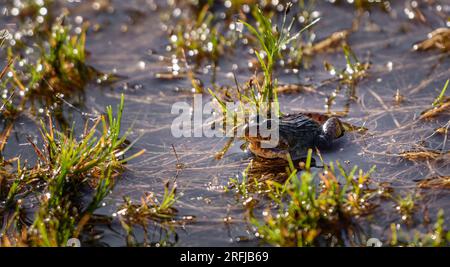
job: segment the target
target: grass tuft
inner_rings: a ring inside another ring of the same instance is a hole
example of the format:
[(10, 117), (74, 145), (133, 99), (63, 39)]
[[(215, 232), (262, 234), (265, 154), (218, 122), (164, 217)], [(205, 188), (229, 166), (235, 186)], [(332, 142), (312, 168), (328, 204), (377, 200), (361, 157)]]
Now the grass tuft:
[[(140, 226), (144, 232), (144, 240), (143, 244), (146, 246), (152, 245), (149, 239), (148, 227), (149, 221), (157, 222), (160, 223), (163, 228), (168, 226), (168, 223), (173, 221), (177, 211), (173, 206), (177, 200), (176, 193), (176, 183), (171, 186), (169, 182), (167, 182), (164, 187), (164, 193), (160, 201), (153, 193), (147, 193), (141, 200), (140, 204), (133, 203), (130, 198), (126, 197), (124, 199), (124, 203), (117, 212), (121, 224), (127, 235), (127, 242), (129, 246), (136, 246), (136, 239), (134, 234), (135, 226)], [(160, 241), (156, 245), (165, 246), (170, 245), (169, 243)], [(169, 226), (168, 233), (172, 232)]]
[[(340, 162), (332, 163), (321, 173), (314, 173), (310, 172), (311, 153), (309, 153), (304, 170), (299, 176), (291, 161), (288, 179), (283, 184), (272, 181), (266, 181), (271, 188), (269, 197), (278, 207), (276, 213), (267, 207), (263, 213), (263, 221), (252, 216), (251, 221), (257, 229), (257, 235), (270, 244), (281, 246), (314, 246), (323, 241), (326, 235), (330, 234), (340, 237), (342, 229), (346, 229), (354, 223), (353, 219), (368, 214), (376, 206), (372, 201), (378, 193), (371, 189), (370, 175), (374, 170), (374, 166), (369, 172), (365, 172), (356, 166), (349, 171), (344, 170)], [(315, 183), (316, 178), (320, 178), (320, 184)], [(343, 178), (344, 184), (339, 183)]]
[[(55, 130), (51, 118), (47, 127), (43, 122), (41, 129), (43, 144), (43, 149), (32, 143), (39, 160), (33, 168), (27, 168), (21, 165), (19, 158), (17, 163), (18, 169), (16, 173), (10, 173), (10, 178), (1, 184), (2, 188), (1, 192), (7, 192), (7, 204), (4, 211), (20, 208), (20, 204), (25, 196), (32, 195), (38, 198), (40, 203), (31, 225), (19, 221), (15, 222), (22, 228), (27, 229), (27, 235), (25, 240), (8, 241), (11, 245), (21, 243), (33, 246), (65, 246), (69, 238), (74, 237), (78, 238), (96, 210), (103, 205), (103, 201), (113, 188), (117, 178), (124, 170), (124, 164), (133, 158), (143, 154), (143, 150), (129, 157), (125, 157), (124, 153), (131, 148), (125, 144), (127, 134), (121, 136), (121, 122), (124, 104), (123, 94), (115, 117), (111, 107), (107, 107), (107, 114), (98, 118), (90, 128), (87, 124), (81, 139), (77, 139), (74, 132), (70, 131), (66, 133)], [(85, 190), (91, 191), (90, 200), (86, 202), (80, 199), (80, 192)], [(2, 234), (8, 238), (7, 228)]]

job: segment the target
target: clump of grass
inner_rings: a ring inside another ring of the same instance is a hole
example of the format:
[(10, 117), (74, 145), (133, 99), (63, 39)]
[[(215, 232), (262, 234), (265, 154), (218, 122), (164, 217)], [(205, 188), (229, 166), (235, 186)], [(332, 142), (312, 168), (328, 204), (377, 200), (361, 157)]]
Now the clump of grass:
[[(62, 103), (69, 100), (70, 104), (81, 103), (83, 90), (87, 84), (96, 78), (98, 83), (109, 81), (111, 75), (101, 73), (86, 63), (87, 52), (85, 48), (87, 24), (80, 25), (76, 27), (70, 24), (66, 13), (57, 18), (50, 15), (50, 9), (52, 1), (43, 5), (38, 4), (38, 9), (48, 10), (45, 16), (48, 20), (48, 27), (41, 28), (42, 23), (37, 23), (38, 30), (34, 28), (28, 17), (25, 22), (19, 24), (19, 29), (14, 32), (5, 44), (7, 44), (7, 56), (11, 64), (6, 75), (0, 84), (3, 89), (3, 103), (5, 111), (2, 115), (7, 118), (13, 119), (23, 112), (29, 112), (34, 115), (48, 111), (52, 112), (60, 122), (64, 122), (62, 111)], [(29, 13), (25, 12), (24, 16)]]
[(132, 203), (130, 199), (126, 197), (124, 199), (124, 204), (118, 209), (120, 210), (116, 213), (121, 216), (121, 220), (140, 224), (144, 224), (142, 222), (147, 219), (162, 220), (162, 221), (173, 218), (176, 213), (176, 209), (173, 208), (177, 198), (176, 195), (176, 184), (170, 186), (170, 182), (167, 182), (164, 187), (164, 193), (160, 202), (153, 193), (147, 193), (143, 198), (142, 196), (140, 205)]
[[(262, 87), (262, 100), (268, 103), (277, 103), (277, 96), (275, 88), (277, 82), (273, 78), (274, 65), (278, 58), (281, 58), (281, 49), (300, 37), (301, 33), (310, 27), (318, 21), (318, 19), (315, 20), (301, 30), (291, 35), (291, 31), (294, 24), (294, 19), (292, 19), (290, 23), (287, 24), (287, 15), (289, 12), (292, 4), (288, 3), (286, 7), (280, 30), (274, 32), (272, 23), (262, 12), (259, 8), (255, 10), (254, 14), (258, 27), (256, 28), (244, 21), (241, 21), (247, 28), (257, 39), (263, 51), (262, 52), (255, 50), (255, 54), (264, 73), (264, 81)], [(278, 109), (277, 114), (280, 113)]]
[(362, 63), (358, 58), (349, 45), (345, 44), (342, 46), (346, 62), (346, 66), (343, 70), (339, 70), (334, 66), (327, 62), (324, 63), (326, 69), (331, 75), (336, 76), (339, 82), (352, 88), (356, 86), (358, 82), (367, 76), (368, 74), (367, 72), (370, 66), (369, 62)]
[(418, 198), (418, 196), (414, 194), (410, 193), (409, 193), (404, 196), (400, 196), (394, 197), (394, 201), (396, 204), (396, 209), (400, 214), (402, 216), (401, 218), (403, 221), (410, 222), (412, 218), (412, 216), (417, 207), (416, 205), (416, 201)]
[[(409, 193), (404, 196), (392, 196), (386, 185), (373, 183), (370, 178), (375, 169), (375, 166), (367, 173), (355, 166), (348, 171), (338, 162), (324, 165), (324, 171), (316, 173), (311, 172), (312, 153), (310, 149), (300, 175), (291, 160), (285, 172), (278, 173), (288, 178), (283, 183), (270, 179), (252, 181), (257, 178), (248, 175), (249, 171), (245, 171), (241, 180), (237, 178), (230, 179), (230, 184), (248, 212), (250, 221), (256, 229), (256, 236), (270, 244), (278, 246), (292, 246), (343, 245), (339, 242), (349, 242), (354, 245), (365, 245), (366, 236), (360, 230), (360, 220), (371, 217), (380, 200), (384, 198), (392, 200), (401, 216), (402, 223), (410, 223), (417, 206), (416, 201), (419, 199), (417, 195)], [(450, 234), (444, 230), (443, 213), (440, 212), (433, 231), (425, 234), (417, 232), (412, 235), (407, 232), (402, 232), (401, 241), (397, 234), (400, 224), (396, 225), (389, 245), (428, 246), (446, 246), (450, 240)], [(263, 218), (253, 215), (254, 211), (265, 207), (258, 204), (262, 196), (268, 197), (270, 201), (262, 212)]]
[(244, 201), (244, 205), (252, 200), (252, 195), (257, 195), (267, 191), (267, 187), (264, 183), (259, 181), (258, 177), (254, 175), (251, 175), (251, 168), (253, 168), (253, 162), (251, 162), (244, 171), (241, 176), (237, 176), (229, 179), (228, 184), (226, 191), (232, 191)]
[(52, 0), (34, 1), (36, 0), (25, 0), (23, 1), (7, 1), (5, 6), (9, 12), (7, 12), (13, 16), (17, 16), (20, 22), (20, 26), (27, 30), (32, 30), (35, 34), (39, 35), (48, 30), (49, 30), (52, 24), (54, 17), (52, 16), (56, 1)]
[[(36, 105), (48, 107), (52, 108), (54, 104), (61, 102), (60, 98), (73, 95), (83, 90), (88, 81), (98, 74), (94, 69), (88, 66), (85, 62), (86, 58), (85, 43), (86, 38), (84, 29), (80, 35), (71, 35), (69, 27), (64, 26), (62, 20), (53, 26), (47, 42), (40, 45), (36, 61), (32, 63), (30, 57), (16, 59), (17, 64), (11, 65), (8, 77), (4, 82), (4, 86), (9, 89), (7, 94), (13, 94), (19, 99), (16, 109), (23, 110), (30, 104), (33, 112), (37, 111)], [(13, 49), (9, 48), (9, 55), (11, 61), (13, 57)]]
[(340, 84), (332, 95), (327, 98), (326, 101), (327, 112), (331, 113), (330, 109), (337, 95), (341, 90), (341, 86), (347, 89), (348, 98), (352, 100), (357, 100), (356, 87), (361, 80), (367, 77), (370, 66), (369, 62), (362, 63), (357, 57), (349, 45), (345, 44), (343, 46), (344, 55), (346, 60), (346, 66), (343, 70), (339, 70), (334, 66), (326, 61), (324, 62), (325, 68), (332, 76), (336, 77)]
[(391, 234), (390, 245), (393, 246), (423, 247), (442, 247), (450, 245), (450, 231), (445, 229), (445, 221), (444, 212), (441, 208), (438, 213), (436, 222), (433, 227), (430, 231), (426, 233), (420, 232), (416, 230), (412, 235), (406, 231), (402, 230), (399, 225), (391, 224)]
[[(236, 79), (236, 95), (228, 94), (223, 97), (209, 89), (210, 94), (215, 98), (218, 104), (218, 108), (221, 113), (235, 119), (235, 128), (242, 127), (247, 122), (246, 118), (253, 116), (257, 113), (261, 115), (263, 114), (280, 116), (280, 108), (278, 102), (277, 89), (277, 81), (274, 77), (274, 69), (276, 61), (281, 58), (282, 48), (286, 46), (293, 41), (300, 37), (302, 32), (313, 25), (317, 20), (296, 33), (292, 34), (291, 32), (294, 23), (294, 19), (288, 23), (287, 16), (292, 4), (287, 4), (282, 22), (279, 28), (274, 26), (271, 21), (265, 16), (260, 8), (256, 8), (253, 13), (257, 26), (255, 27), (246, 22), (241, 20), (240, 23), (244, 24), (258, 42), (261, 50), (255, 49), (255, 55), (260, 65), (263, 75), (263, 80), (261, 84), (256, 78), (253, 78), (247, 83), (241, 87)], [(227, 110), (225, 102), (230, 99), (234, 101), (238, 102), (240, 107), (238, 111), (232, 110)]]
[[(33, 168), (27, 168), (18, 162), (17, 172), (11, 173), (11, 177), (1, 184), (3, 192), (8, 192), (6, 199), (10, 205), (4, 208), (14, 209), (14, 207), (19, 207), (23, 197), (33, 195), (39, 199), (39, 205), (31, 225), (21, 221), (15, 223), (27, 231), (25, 238), (21, 240), (13, 240), (17, 235), (7, 233), (9, 229), (3, 228), (3, 238), (8, 240), (9, 244), (23, 243), (32, 246), (65, 246), (69, 238), (79, 237), (84, 227), (89, 221), (95, 210), (101, 206), (104, 199), (111, 191), (119, 174), (123, 172), (125, 163), (143, 153), (144, 151), (139, 152), (129, 157), (123, 156), (131, 147), (125, 144), (127, 134), (121, 136), (121, 122), (124, 103), (123, 94), (115, 117), (111, 107), (107, 107), (107, 115), (99, 117), (89, 129), (87, 124), (81, 139), (76, 138), (73, 131), (66, 133), (55, 130), (51, 120), (48, 127), (43, 124), (41, 129), (44, 146), (42, 150), (32, 143), (39, 160)], [(79, 198), (80, 190), (90, 189), (92, 198), (86, 203)], [(101, 131), (99, 136), (98, 129), (101, 123)]]
[[(289, 178), (282, 184), (271, 181), (267, 182), (272, 188), (269, 196), (273, 203), (278, 204), (278, 211), (274, 215), (272, 210), (266, 209), (263, 213), (263, 221), (253, 217), (251, 221), (257, 229), (257, 235), (269, 243), (278, 246), (310, 246), (317, 245), (328, 234), (339, 236), (342, 229), (352, 224), (352, 219), (367, 214), (376, 206), (372, 201), (377, 194), (374, 190), (370, 190), (370, 174), (374, 171), (374, 167), (367, 173), (355, 166), (350, 172), (345, 171), (338, 161), (335, 166), (332, 162), (329, 167), (325, 167), (324, 173), (311, 173), (310, 168), (312, 151), (310, 149), (304, 170), (299, 176), (291, 161)], [(315, 183), (315, 177), (319, 177), (321, 181), (320, 186)], [(346, 184), (340, 185), (339, 178), (344, 179)]]
[(177, 24), (170, 34), (170, 40), (174, 50), (178, 58), (182, 58), (186, 52), (188, 59), (193, 59), (196, 66), (200, 66), (205, 59), (206, 59), (215, 65), (217, 65), (220, 56), (224, 51), (226, 41), (225, 37), (219, 34), (219, 30), (217, 26), (213, 24), (214, 14), (209, 11), (209, 5), (205, 4), (198, 15), (196, 20), (183, 20)]
[[(127, 197), (124, 198), (124, 203), (116, 213), (119, 217), (121, 224), (127, 235), (127, 242), (130, 247), (136, 245), (136, 239), (134, 233), (134, 227), (139, 226), (144, 230), (144, 245), (147, 246), (152, 245), (148, 237), (148, 227), (149, 221), (157, 222), (161, 224), (166, 224), (173, 221), (177, 211), (173, 206), (177, 200), (176, 191), (176, 183), (171, 186), (169, 182), (167, 182), (164, 187), (164, 193), (160, 202), (155, 196), (154, 193), (147, 193), (141, 200), (140, 204), (135, 204)], [(166, 242), (160, 242), (155, 245), (163, 246), (168, 245)]]

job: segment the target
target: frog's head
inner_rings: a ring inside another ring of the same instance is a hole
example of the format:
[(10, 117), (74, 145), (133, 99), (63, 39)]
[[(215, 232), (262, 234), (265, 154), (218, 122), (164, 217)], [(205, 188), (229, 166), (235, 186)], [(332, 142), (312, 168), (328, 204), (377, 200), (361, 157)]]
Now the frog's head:
[(334, 117), (332, 117), (325, 122), (323, 126), (324, 131), (327, 132), (331, 133), (331, 136), (335, 139), (337, 139), (343, 136), (345, 132), (345, 129), (342, 123), (338, 118)]

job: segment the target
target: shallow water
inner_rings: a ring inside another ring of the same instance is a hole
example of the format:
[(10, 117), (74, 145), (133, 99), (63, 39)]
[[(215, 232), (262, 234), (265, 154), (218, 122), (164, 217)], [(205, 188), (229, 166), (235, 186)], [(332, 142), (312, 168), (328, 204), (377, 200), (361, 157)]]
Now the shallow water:
[[(125, 93), (124, 129), (132, 126), (131, 141), (138, 137), (134, 151), (144, 148), (147, 153), (128, 164), (128, 169), (99, 213), (110, 215), (115, 212), (125, 194), (137, 201), (146, 191), (163, 192), (163, 181), (176, 179), (180, 198), (176, 206), (179, 216), (195, 215), (195, 221), (176, 228), (177, 240), (171, 239), (178, 246), (238, 246), (257, 245), (261, 242), (254, 237), (245, 221), (243, 207), (235, 199), (233, 193), (224, 193), (222, 186), (226, 186), (229, 178), (241, 174), (252, 157), (235, 144), (221, 161), (213, 157), (225, 145), (225, 140), (217, 138), (173, 138), (169, 128), (176, 115), (171, 114), (172, 104), (179, 101), (193, 102), (188, 79), (163, 80), (155, 78), (155, 74), (168, 69), (168, 62), (159, 60), (159, 56), (166, 57), (170, 55), (165, 49), (168, 42), (167, 34), (161, 30), (160, 9), (154, 11), (150, 1), (116, 1), (109, 3), (114, 9), (113, 13), (94, 11), (91, 1), (67, 4), (75, 15), (79, 14), (92, 23), (101, 23), (102, 29), (98, 32), (88, 32), (87, 49), (90, 53), (89, 64), (104, 72), (114, 72), (126, 78), (109, 86), (90, 84), (86, 90), (83, 111), (90, 113), (101, 113), (106, 105), (119, 103), (120, 93)], [(349, 37), (349, 43), (361, 61), (370, 60), (369, 76), (357, 84), (357, 101), (348, 100), (345, 93), (340, 92), (331, 110), (342, 111), (349, 105), (349, 114), (343, 120), (369, 128), (369, 134), (363, 136), (350, 132), (339, 140), (331, 150), (322, 151), (325, 161), (346, 160), (349, 168), (355, 164), (367, 170), (373, 165), (378, 165), (373, 180), (380, 182), (389, 182), (399, 192), (413, 189), (417, 181), (437, 174), (450, 176), (450, 161), (448, 157), (438, 162), (412, 162), (395, 155), (403, 151), (412, 150), (422, 142), (427, 148), (449, 150), (450, 146), (441, 135), (431, 136), (435, 129), (449, 122), (448, 113), (430, 121), (417, 121), (420, 112), (429, 107), (450, 75), (450, 56), (437, 51), (421, 52), (412, 51), (413, 44), (426, 38), (427, 33), (436, 28), (445, 26), (442, 19), (437, 20), (435, 6), (423, 9), (428, 23), (410, 20), (404, 12), (404, 1), (394, 1), (395, 18), (376, 8), (362, 17), (360, 29)], [(335, 90), (337, 83), (324, 83), (332, 76), (323, 69), (323, 60), (344, 68), (345, 59), (341, 50), (335, 53), (320, 54), (312, 59), (312, 67), (295, 74), (278, 73), (279, 83), (308, 83), (319, 89), (317, 93), (299, 93), (279, 96), (283, 112), (309, 111), (325, 112), (324, 98)], [(351, 28), (355, 10), (346, 5), (338, 6), (320, 2), (317, 7), (322, 18), (316, 29), (317, 38), (321, 39), (336, 31)], [(245, 66), (253, 56), (243, 51), (234, 51), (220, 61), (217, 79), (219, 85), (233, 85), (234, 81), (227, 76), (233, 64), (239, 64), (237, 79), (243, 83), (254, 73)], [(393, 211), (392, 202), (387, 202), (378, 209), (376, 219), (361, 224), (366, 233), (375, 237), (387, 235), (390, 223), (399, 221), (399, 215)], [(446, 212), (446, 227), (450, 213), (450, 191), (443, 189), (422, 189), (423, 202), (433, 216), (440, 207)], [(126, 245), (120, 224), (115, 221), (111, 227), (97, 226), (103, 235), (93, 244), (116, 246)], [(21, 140), (34, 126), (24, 118), (19, 127), (15, 128), (17, 147), (9, 146), (7, 153), (24, 153), (30, 150), (29, 146), (20, 146)], [(397, 106), (393, 100), (397, 89), (405, 97), (405, 101)], [(155, 226), (152, 238), (156, 243), (160, 240), (161, 230)], [(172, 146), (173, 145), (180, 160), (186, 167), (180, 170), (176, 168), (177, 161)], [(450, 8), (448, 1), (436, 1), (444, 6), (448, 17)], [(201, 77), (207, 87), (210, 74)], [(127, 33), (121, 30), (124, 24), (128, 26)], [(223, 222), (226, 217), (232, 217), (229, 223)], [(210, 98), (204, 95), (204, 103)]]

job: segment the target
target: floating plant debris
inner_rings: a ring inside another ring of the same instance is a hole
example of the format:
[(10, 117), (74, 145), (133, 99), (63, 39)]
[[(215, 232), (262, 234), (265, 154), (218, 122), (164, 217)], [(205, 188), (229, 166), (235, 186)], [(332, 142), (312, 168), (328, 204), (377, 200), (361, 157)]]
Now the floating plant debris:
[(398, 155), (408, 160), (414, 161), (419, 160), (435, 160), (447, 157), (447, 159), (450, 155), (450, 152), (444, 153), (440, 151), (432, 150), (420, 150), (416, 151), (408, 151), (402, 152)]
[(438, 189), (442, 188), (446, 189), (450, 189), (450, 176), (438, 176), (434, 177), (431, 177), (419, 182), (418, 185), (419, 187), (424, 188), (434, 188)]
[(450, 110), (450, 97), (446, 97), (445, 95), (447, 88), (449, 85), (450, 80), (447, 80), (447, 81), (444, 86), (439, 95), (434, 101), (432, 104), (432, 107), (426, 110), (421, 113), (420, 119), (427, 119), (438, 116), (442, 113), (448, 113)]
[(338, 47), (342, 47), (342, 45), (346, 44), (348, 36), (349, 36), (350, 32), (350, 30), (344, 30), (342, 31), (334, 32), (329, 36), (322, 40), (314, 44), (309, 48), (305, 48), (304, 54), (310, 54), (308, 55), (314, 54), (332, 51), (335, 51)]
[(413, 47), (414, 50), (424, 51), (425, 50), (436, 49), (440, 50), (444, 52), (450, 51), (450, 28), (439, 28), (429, 33), (427, 39), (416, 44)]

